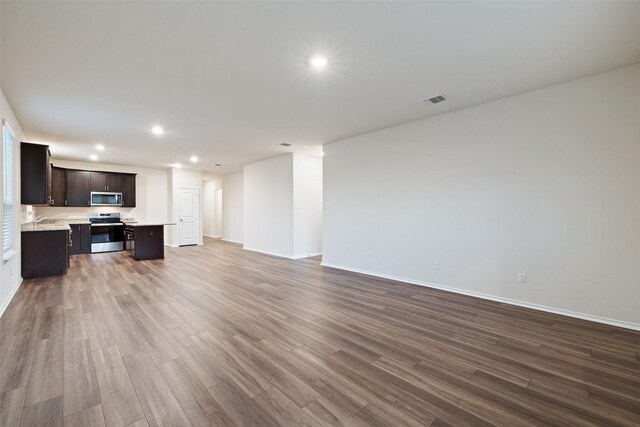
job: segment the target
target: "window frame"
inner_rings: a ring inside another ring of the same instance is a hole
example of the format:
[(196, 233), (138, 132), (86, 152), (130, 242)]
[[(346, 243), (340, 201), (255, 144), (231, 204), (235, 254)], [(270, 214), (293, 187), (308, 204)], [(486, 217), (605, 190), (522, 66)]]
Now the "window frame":
[[(15, 184), (14, 179), (15, 163), (14, 159), (15, 149), (15, 133), (9, 124), (7, 120), (2, 118), (2, 148), (3, 152), (2, 165), (3, 187), (2, 189), (3, 195), (3, 216), (2, 239), (2, 247), (3, 261), (6, 262), (14, 256), (18, 252), (15, 248), (15, 193)], [(4, 215), (7, 210), (10, 212), (9, 242), (5, 247), (5, 238)], [(5, 129), (11, 137), (11, 146), (9, 147), (11, 155), (10, 161), (7, 165), (7, 140), (5, 137)], [(7, 184), (10, 183), (11, 187), (9, 194), (10, 199), (7, 199)], [(9, 173), (11, 174), (10, 181), (6, 180)], [(8, 165), (11, 170), (6, 170)]]

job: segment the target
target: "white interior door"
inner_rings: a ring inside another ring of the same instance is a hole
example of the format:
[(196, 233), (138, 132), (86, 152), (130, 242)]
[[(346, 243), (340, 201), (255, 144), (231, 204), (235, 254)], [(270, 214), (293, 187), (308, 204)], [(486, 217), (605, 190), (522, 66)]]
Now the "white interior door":
[(178, 190), (179, 218), (179, 246), (190, 245), (195, 245), (199, 243), (200, 229), (200, 220), (199, 215), (200, 209), (199, 190), (195, 189), (186, 189), (182, 188)]

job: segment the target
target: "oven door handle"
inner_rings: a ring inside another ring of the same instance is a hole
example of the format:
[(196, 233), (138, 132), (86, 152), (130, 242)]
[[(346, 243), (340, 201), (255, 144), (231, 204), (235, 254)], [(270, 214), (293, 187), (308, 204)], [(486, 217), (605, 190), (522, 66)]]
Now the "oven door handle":
[(92, 222), (91, 227), (99, 227), (116, 226), (124, 226), (124, 223), (93, 223)]

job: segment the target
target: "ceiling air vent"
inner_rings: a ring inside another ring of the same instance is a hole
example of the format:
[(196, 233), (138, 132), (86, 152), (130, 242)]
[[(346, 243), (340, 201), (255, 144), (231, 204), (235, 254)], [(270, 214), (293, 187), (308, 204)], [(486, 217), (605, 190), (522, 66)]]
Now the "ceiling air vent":
[(284, 147), (288, 147), (292, 145), (292, 144), (284, 142), (282, 143), (279, 144), (279, 145)]
[(442, 95), (438, 95), (436, 96), (435, 96), (423, 99), (422, 101), (425, 102), (432, 104), (437, 104), (442, 102), (446, 100), (446, 98)]

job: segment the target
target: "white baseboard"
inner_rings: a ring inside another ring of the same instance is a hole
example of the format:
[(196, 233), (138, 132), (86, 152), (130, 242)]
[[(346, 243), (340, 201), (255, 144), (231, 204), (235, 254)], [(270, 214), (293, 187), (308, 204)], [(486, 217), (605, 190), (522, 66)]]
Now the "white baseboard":
[(408, 279), (400, 277), (372, 272), (329, 263), (321, 262), (322, 266), (333, 268), (390, 280), (421, 286), (442, 290), (483, 299), (512, 305), (551, 313), (580, 319), (613, 326), (640, 331), (640, 324), (581, 313), (527, 302), (470, 291), (432, 283)]
[(269, 252), (255, 249), (244, 246), (243, 249), (250, 251), (278, 257), (290, 259), (299, 259), (316, 256), (323, 254), (321, 252), (312, 254), (301, 255), (291, 256), (273, 252)]
[(318, 252), (316, 253), (307, 254), (303, 255), (298, 255), (291, 258), (293, 259), (300, 259), (305, 258), (318, 256), (322, 255), (322, 252)]
[(291, 256), (273, 252), (264, 251), (247, 247), (248, 246), (243, 246), (243, 249), (253, 252), (260, 253), (273, 256), (290, 259), (294, 258)]
[(22, 277), (17, 283), (12, 291), (11, 291), (9, 296), (6, 301), (4, 301), (1, 308), (0, 309), (0, 317), (1, 317), (9, 305), (16, 293), (23, 281)]
[(221, 236), (216, 236), (205, 234), (202, 235), (205, 237), (207, 237), (217, 239), (221, 239)]
[(245, 243), (241, 241), (237, 241), (228, 239), (221, 238), (223, 239), (220, 240), (231, 243), (239, 244), (243, 245)]

